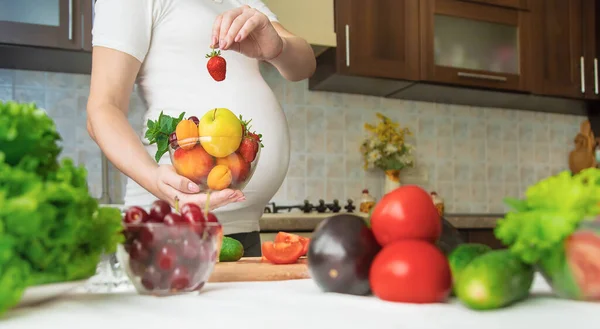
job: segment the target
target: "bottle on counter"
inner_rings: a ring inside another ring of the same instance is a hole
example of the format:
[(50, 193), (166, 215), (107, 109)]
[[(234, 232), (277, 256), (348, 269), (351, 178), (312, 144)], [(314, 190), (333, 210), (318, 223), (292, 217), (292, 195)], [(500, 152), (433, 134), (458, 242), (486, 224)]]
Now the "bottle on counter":
[(433, 202), (437, 209), (440, 216), (443, 216), (444, 212), (444, 200), (434, 191), (433, 190), (430, 194), (432, 198)]
[(364, 189), (362, 192), (362, 195), (360, 199), (359, 208), (359, 212), (369, 214), (371, 210), (375, 205), (376, 203), (376, 199), (372, 196), (369, 193), (368, 189)]

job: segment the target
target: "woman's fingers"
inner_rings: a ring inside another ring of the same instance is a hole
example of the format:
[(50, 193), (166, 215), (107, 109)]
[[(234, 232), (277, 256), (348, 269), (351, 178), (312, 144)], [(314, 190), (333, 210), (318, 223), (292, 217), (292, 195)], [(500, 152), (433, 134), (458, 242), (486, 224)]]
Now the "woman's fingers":
[(261, 24), (260, 19), (261, 21), (261, 17), (259, 14), (255, 14), (250, 17), (250, 18), (246, 20), (244, 24), (236, 33), (233, 40), (235, 42), (241, 42)]
[[(240, 30), (245, 27), (249, 20), (251, 20), (254, 14), (252, 10), (247, 10), (240, 15), (235, 18), (231, 24), (226, 32), (225, 37), (221, 40), (222, 44), (220, 44), (220, 48), (224, 50), (229, 49), (235, 42), (239, 42), (236, 39)], [(222, 30), (226, 26), (222, 25)]]
[(238, 190), (226, 189), (225, 190), (212, 192), (209, 197), (210, 199), (209, 203), (210, 203), (212, 209), (216, 209), (216, 208), (224, 206), (230, 203), (237, 202), (239, 198), (243, 196), (242, 192)]
[(215, 20), (213, 24), (213, 28), (210, 47), (214, 48), (218, 48), (219, 43), (219, 39), (218, 37), (220, 33), (220, 29), (222, 21), (223, 16), (219, 15)]
[(180, 207), (181, 205), (182, 198), (184, 198), (186, 194), (185, 194), (173, 187), (165, 183), (161, 183), (163, 184), (159, 184), (158, 188), (162, 195), (171, 206), (175, 207), (175, 200), (178, 199), (180, 200)]
[[(245, 6), (243, 7), (239, 7), (226, 12), (220, 15), (220, 20), (218, 17), (215, 22), (215, 26), (212, 27), (214, 32), (216, 29), (216, 34), (212, 36), (218, 38), (219, 48), (223, 48), (224, 44), (224, 40), (231, 25), (234, 20), (243, 13), (245, 9), (250, 7)], [(220, 22), (217, 27), (217, 21), (221, 21)]]
[(174, 169), (171, 171), (166, 171), (166, 172), (163, 178), (163, 182), (181, 192), (186, 193), (196, 193), (200, 192), (198, 185), (194, 183), (190, 180), (176, 173)]

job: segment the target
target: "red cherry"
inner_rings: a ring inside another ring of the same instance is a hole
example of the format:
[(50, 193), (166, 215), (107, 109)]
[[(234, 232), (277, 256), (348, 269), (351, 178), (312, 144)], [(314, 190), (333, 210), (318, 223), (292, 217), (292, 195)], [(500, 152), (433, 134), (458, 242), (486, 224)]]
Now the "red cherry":
[(174, 213), (170, 213), (165, 216), (164, 215), (163, 221), (165, 225), (169, 226), (173, 226), (179, 224), (184, 223), (184, 219), (181, 216), (181, 215)]
[(193, 238), (189, 239), (186, 239), (182, 241), (181, 247), (182, 255), (184, 258), (191, 259), (197, 259), (199, 255), (200, 244), (198, 242), (197, 238)]
[(169, 135), (169, 140), (168, 142), (170, 146), (173, 150), (175, 150), (179, 148), (179, 145), (177, 141), (177, 137), (175, 132), (174, 132)]
[(169, 204), (165, 201), (161, 200), (158, 200), (154, 201), (151, 207), (150, 214), (153, 217), (157, 219), (163, 220), (163, 219), (167, 214), (171, 213), (171, 208)]
[(140, 276), (144, 275), (144, 274), (146, 270), (146, 266), (145, 264), (141, 262), (130, 258), (129, 262), (129, 266), (134, 275)]
[(153, 266), (148, 266), (145, 270), (142, 276), (141, 282), (144, 287), (149, 290), (153, 290), (160, 285), (161, 279), (162, 281), (162, 276), (160, 272)]
[(156, 257), (155, 262), (159, 269), (163, 271), (168, 271), (172, 270), (175, 266), (177, 257), (177, 254), (174, 248), (170, 246), (163, 246), (159, 251)]
[(141, 228), (139, 232), (139, 239), (145, 248), (150, 248), (157, 243), (164, 241), (167, 237), (167, 233), (164, 227), (159, 226), (150, 224)]
[(209, 212), (206, 220), (208, 222), (215, 223), (219, 223), (219, 222), (215, 214), (211, 212)]
[(124, 222), (128, 224), (139, 224), (143, 222), (146, 222), (148, 218), (148, 215), (146, 211), (140, 207), (136, 206), (131, 206), (133, 207), (128, 208), (124, 216)]
[(199, 206), (189, 203), (184, 205), (183, 205), (181, 209), (181, 213), (183, 218), (186, 223), (198, 223), (205, 222), (205, 219), (202, 211)]
[(134, 227), (130, 226), (132, 227), (127, 227), (126, 230), (123, 231), (123, 234), (125, 238), (125, 244), (131, 244), (138, 236), (141, 228), (137, 227)]
[(134, 240), (133, 240), (131, 244), (129, 244), (127, 250), (131, 259), (137, 261), (141, 262), (145, 262), (150, 256), (150, 252), (144, 247), (140, 240), (136, 239)]
[(191, 116), (187, 119), (192, 121), (198, 126), (199, 124), (199, 119), (195, 116)]
[(184, 267), (179, 266), (174, 269), (169, 280), (170, 282), (170, 288), (176, 290), (182, 290), (186, 288), (190, 285), (190, 276), (188, 270)]

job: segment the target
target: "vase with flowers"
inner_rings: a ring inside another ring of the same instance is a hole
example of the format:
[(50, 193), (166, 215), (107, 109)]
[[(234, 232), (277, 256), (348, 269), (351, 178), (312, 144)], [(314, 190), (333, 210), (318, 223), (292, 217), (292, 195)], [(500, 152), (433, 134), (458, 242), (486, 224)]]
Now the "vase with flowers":
[(406, 137), (412, 135), (411, 131), (406, 127), (401, 127), (400, 125), (381, 113), (375, 114), (380, 121), (375, 125), (366, 123), (364, 127), (367, 135), (361, 146), (361, 152), (363, 156), (365, 170), (382, 170), (385, 174), (385, 178), (384, 193), (388, 193), (400, 186), (400, 173), (402, 169), (414, 167), (414, 159), (413, 155), (414, 147), (406, 142)]

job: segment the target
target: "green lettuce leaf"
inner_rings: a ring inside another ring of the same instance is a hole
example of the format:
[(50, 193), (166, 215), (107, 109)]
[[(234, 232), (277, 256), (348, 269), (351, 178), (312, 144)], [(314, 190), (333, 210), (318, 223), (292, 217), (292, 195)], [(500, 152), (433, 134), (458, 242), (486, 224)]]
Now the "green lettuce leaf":
[(495, 229), (495, 236), (506, 245), (525, 262), (529, 264), (537, 263), (540, 259), (560, 247), (565, 238), (575, 231), (579, 223), (600, 213), (600, 169), (590, 168), (574, 176), (567, 171), (545, 179), (528, 188), (524, 199), (520, 200), (510, 199), (504, 200), (512, 209), (503, 219), (499, 220)]
[(61, 147), (58, 143), (61, 139), (54, 122), (44, 111), (38, 108), (34, 103), (24, 104), (11, 101), (7, 102), (0, 101), (0, 149), (4, 154), (6, 163), (12, 166), (18, 166), (28, 171), (34, 172), (45, 178), (49, 172), (55, 171), (58, 166), (57, 158), (61, 151)]

